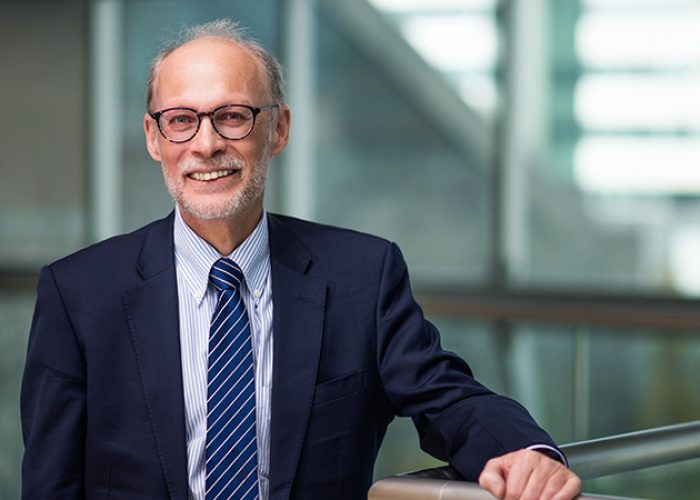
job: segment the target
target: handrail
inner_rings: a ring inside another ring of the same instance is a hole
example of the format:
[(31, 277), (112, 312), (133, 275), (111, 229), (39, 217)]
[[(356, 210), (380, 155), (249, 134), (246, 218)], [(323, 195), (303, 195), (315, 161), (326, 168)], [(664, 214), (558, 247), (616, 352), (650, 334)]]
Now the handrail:
[[(700, 421), (689, 422), (616, 435), (598, 439), (573, 443), (561, 446), (562, 451), (566, 454), (571, 469), (583, 479), (588, 479), (687, 460), (700, 458)], [(463, 500), (493, 500), (494, 497), (474, 484), (455, 479), (455, 472), (450, 466), (445, 466), (411, 473), (400, 477), (392, 477), (376, 482), (369, 491), (368, 500), (450, 500), (459, 498)], [(611, 499), (620, 497), (581, 495), (578, 500)]]
[(12, 289), (23, 289), (29, 291), (33, 291), (36, 289), (36, 285), (39, 273), (39, 265), (30, 268), (29, 266), (16, 267), (8, 266), (0, 266), (0, 289)]
[(661, 465), (686, 460), (700, 458), (700, 421), (666, 426), (565, 445), (561, 447), (568, 459), (571, 469), (583, 479), (587, 479)]
[[(418, 478), (412, 477), (391, 477), (375, 482), (368, 492), (368, 500), (495, 500), (495, 497), (475, 484), (462, 481)], [(576, 498), (582, 500), (622, 500), (622, 497), (602, 496), (583, 494)]]
[(484, 290), (462, 291), (435, 291), (424, 289), (417, 293), (419, 302), (429, 315), (441, 314), (472, 319), (478, 318), (501, 321), (533, 321), (644, 328), (668, 329), (690, 333), (700, 328), (700, 307), (697, 299), (606, 294), (591, 294), (560, 291), (494, 291)]
[[(682, 461), (700, 458), (700, 421), (694, 421), (605, 437), (598, 439), (572, 443), (560, 446), (567, 457), (571, 469), (583, 479), (589, 479)], [(450, 481), (459, 479), (458, 473), (449, 465), (409, 473), (401, 476), (405, 478)]]

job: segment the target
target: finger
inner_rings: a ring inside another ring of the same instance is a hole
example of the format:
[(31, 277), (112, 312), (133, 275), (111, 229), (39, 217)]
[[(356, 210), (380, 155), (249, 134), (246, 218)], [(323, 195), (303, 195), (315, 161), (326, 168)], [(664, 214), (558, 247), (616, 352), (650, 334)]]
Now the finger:
[(553, 500), (561, 492), (562, 492), (568, 480), (573, 477), (577, 477), (571, 472), (562, 466), (562, 467), (554, 471), (547, 480), (540, 497), (541, 500)]
[(565, 484), (567, 479), (564, 475), (560, 474), (556, 474), (549, 479), (546, 484), (542, 491), (540, 496), (540, 500), (553, 500), (562, 490)]
[(494, 458), (487, 463), (479, 477), (479, 485), (484, 489), (488, 491), (497, 498), (502, 499), (505, 494), (506, 484), (505, 479), (507, 466), (502, 458)]
[[(551, 465), (543, 461), (538, 460), (533, 466), (528, 479), (521, 491), (512, 492), (517, 496), (513, 497), (522, 500), (549, 500), (552, 494), (559, 490), (553, 490), (549, 497), (545, 496), (545, 492), (550, 485), (554, 473), (558, 464)], [(563, 484), (563, 480), (559, 482)]]
[(562, 464), (556, 462), (550, 467), (548, 476), (545, 480), (545, 484), (539, 496), (540, 500), (570, 500), (580, 493), (581, 487), (581, 480), (571, 471)]
[(522, 494), (529, 482), (538, 462), (538, 457), (532, 452), (523, 450), (515, 453), (512, 456), (511, 464), (506, 477), (506, 492), (504, 498), (506, 500), (513, 500), (520, 499)]
[(570, 471), (566, 471), (569, 473), (563, 487), (552, 498), (552, 500), (572, 500), (581, 492), (582, 484), (581, 479)]

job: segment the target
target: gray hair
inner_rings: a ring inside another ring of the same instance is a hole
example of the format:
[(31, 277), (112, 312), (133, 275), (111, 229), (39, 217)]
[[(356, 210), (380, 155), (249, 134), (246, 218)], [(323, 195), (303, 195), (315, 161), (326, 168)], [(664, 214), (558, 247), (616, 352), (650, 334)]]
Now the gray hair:
[(283, 104), (284, 100), (282, 67), (277, 59), (259, 43), (250, 37), (248, 30), (233, 21), (226, 19), (218, 19), (207, 23), (183, 28), (175, 39), (166, 45), (153, 59), (150, 66), (147, 81), (147, 90), (146, 103), (149, 110), (154, 94), (154, 85), (163, 62), (165, 58), (178, 48), (190, 42), (201, 38), (212, 37), (222, 38), (235, 43), (247, 50), (259, 61), (266, 76), (271, 94), (274, 103)]

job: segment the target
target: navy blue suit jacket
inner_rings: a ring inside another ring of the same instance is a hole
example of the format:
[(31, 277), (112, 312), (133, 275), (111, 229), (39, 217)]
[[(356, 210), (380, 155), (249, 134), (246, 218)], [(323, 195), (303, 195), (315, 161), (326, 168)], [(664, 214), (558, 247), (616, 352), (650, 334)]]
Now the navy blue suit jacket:
[[(387, 425), (396, 414), (413, 417), (424, 450), (448, 462), (468, 479), (475, 480), (488, 458), (535, 443), (554, 444), (517, 402), (495, 395), (475, 381), (466, 362), (440, 348), (438, 333), (412, 298), (406, 266), (397, 247), (383, 239), (269, 214), (272, 286), (274, 309), (274, 360), (272, 395), (270, 499), (365, 498), (372, 479), (373, 465)], [(22, 422), (26, 450), (23, 463), (23, 498), (30, 499), (125, 498), (130, 499), (187, 498), (188, 487), (176, 276), (173, 254), (173, 214), (133, 233), (99, 243), (42, 269), (22, 388)]]

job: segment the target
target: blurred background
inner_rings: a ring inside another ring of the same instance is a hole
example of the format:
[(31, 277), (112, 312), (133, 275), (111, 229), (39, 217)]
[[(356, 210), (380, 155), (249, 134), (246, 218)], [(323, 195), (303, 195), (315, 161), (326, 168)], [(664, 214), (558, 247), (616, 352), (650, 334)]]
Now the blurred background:
[[(142, 131), (147, 65), (160, 46), (182, 26), (228, 16), (242, 23), (284, 63), (293, 118), (291, 146), (273, 165), (267, 196), (267, 209), (382, 235), (399, 243), (411, 269), (414, 289), (429, 317), (442, 330), (444, 346), (467, 358), (481, 382), (524, 403), (560, 444), (700, 418), (700, 112), (700, 0), (207, 0), (2, 0), (0, 10), (0, 146), (0, 498), (18, 498), (22, 447), (19, 420), (19, 389), (39, 267), (99, 239), (134, 229), (173, 209), (158, 167), (147, 155)], [(699, 460), (587, 481), (586, 491), (653, 498), (695, 498), (700, 488)], [(376, 469), (376, 478), (437, 464), (420, 451), (411, 421), (393, 423)]]

